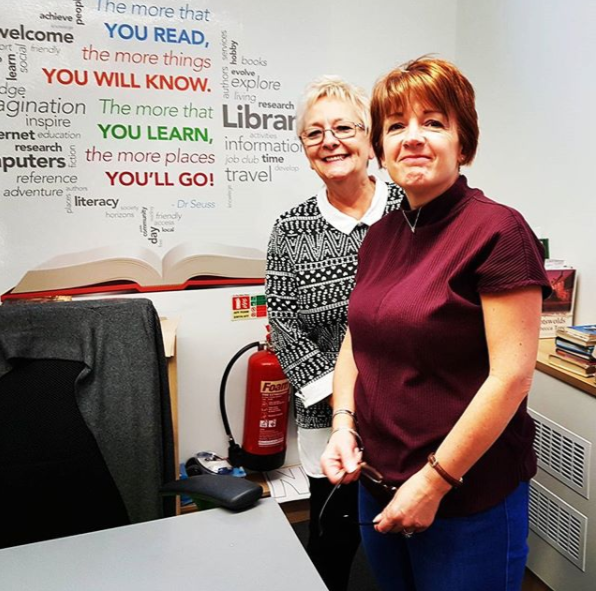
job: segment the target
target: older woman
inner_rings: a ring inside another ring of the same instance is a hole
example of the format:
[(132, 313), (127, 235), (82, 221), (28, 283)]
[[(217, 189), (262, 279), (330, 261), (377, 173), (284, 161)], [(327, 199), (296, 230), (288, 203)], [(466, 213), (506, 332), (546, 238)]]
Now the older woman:
[[(332, 482), (350, 482), (361, 476), (360, 519), (364, 546), (381, 588), (389, 590), (442, 591), (520, 591), (527, 551), (528, 515), (528, 482), (537, 469), (532, 444), (534, 428), (525, 403), (536, 359), (542, 298), (549, 285), (543, 267), (541, 245), (518, 212), (489, 199), (478, 189), (470, 188), (458, 169), (474, 160), (479, 136), (473, 87), (455, 66), (442, 60), (421, 58), (391, 72), (376, 83), (372, 101), (372, 142), (376, 155), (394, 181), (404, 188), (410, 206), (387, 216), (372, 228), (362, 246), (356, 286), (350, 302), (349, 328), (335, 369), (333, 434), (323, 458), (324, 471)], [(357, 409), (358, 424), (351, 415)]]
[(310, 535), (307, 551), (330, 590), (346, 589), (350, 565), (360, 540), (358, 527), (345, 522), (341, 515), (355, 512), (357, 507), (357, 487), (345, 487), (325, 510), (328, 516), (321, 533), (318, 527), (318, 515), (332, 487), (321, 471), (320, 458), (330, 434), (332, 414), (329, 404), (336, 358), (346, 329), (348, 299), (353, 287), (359, 248), (369, 227), (388, 212), (398, 209), (403, 193), (396, 187), (368, 174), (366, 165), (374, 156), (369, 138), (370, 125), (369, 102), (363, 91), (336, 77), (322, 77), (307, 87), (297, 115), (297, 131), (311, 167), (323, 181), (324, 187), (314, 196), (279, 217), (274, 226), (268, 249), (266, 291), (273, 346), (283, 368), (295, 390), (299, 454), (310, 481)]

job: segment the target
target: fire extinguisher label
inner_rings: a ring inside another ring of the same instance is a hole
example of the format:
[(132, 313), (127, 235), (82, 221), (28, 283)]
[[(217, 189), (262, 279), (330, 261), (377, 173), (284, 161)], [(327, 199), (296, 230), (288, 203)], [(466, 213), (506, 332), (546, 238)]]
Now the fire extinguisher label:
[(284, 440), (286, 423), (284, 419), (288, 403), (290, 385), (287, 379), (274, 381), (260, 381), (261, 405), (259, 428), (258, 445), (264, 447), (280, 445)]
[(232, 321), (253, 319), (266, 317), (267, 313), (266, 306), (266, 300), (265, 295), (236, 294), (232, 296)]

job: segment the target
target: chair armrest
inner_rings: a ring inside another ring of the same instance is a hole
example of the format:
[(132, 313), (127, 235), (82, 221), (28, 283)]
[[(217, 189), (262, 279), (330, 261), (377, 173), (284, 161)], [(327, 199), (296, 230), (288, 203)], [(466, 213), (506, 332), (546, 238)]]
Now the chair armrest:
[(245, 479), (226, 475), (200, 475), (168, 483), (159, 489), (162, 495), (188, 495), (197, 505), (199, 501), (207, 501), (229, 509), (239, 511), (249, 507), (262, 497), (263, 491), (261, 486)]

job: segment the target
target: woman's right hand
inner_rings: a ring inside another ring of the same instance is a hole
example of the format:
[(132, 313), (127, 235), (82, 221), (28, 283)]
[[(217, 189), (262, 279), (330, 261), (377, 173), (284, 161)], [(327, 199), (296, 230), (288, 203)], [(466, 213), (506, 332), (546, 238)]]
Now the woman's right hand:
[(349, 428), (340, 428), (333, 431), (326, 448), (321, 458), (321, 465), (324, 473), (331, 483), (335, 484), (343, 478), (343, 482), (347, 484), (358, 479), (359, 473), (359, 467), (362, 460), (362, 453), (359, 447), (357, 439)]

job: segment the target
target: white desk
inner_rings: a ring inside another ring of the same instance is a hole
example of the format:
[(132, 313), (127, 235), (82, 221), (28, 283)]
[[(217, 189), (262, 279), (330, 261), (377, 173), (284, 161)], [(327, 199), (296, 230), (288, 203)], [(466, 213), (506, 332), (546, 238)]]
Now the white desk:
[(160, 591), (179, 588), (184, 591), (326, 591), (325, 587), (277, 503), (271, 499), (263, 499), (253, 508), (241, 513), (232, 513), (222, 508), (88, 534), (0, 550), (0, 590), (7, 591)]

